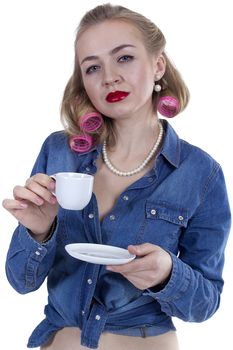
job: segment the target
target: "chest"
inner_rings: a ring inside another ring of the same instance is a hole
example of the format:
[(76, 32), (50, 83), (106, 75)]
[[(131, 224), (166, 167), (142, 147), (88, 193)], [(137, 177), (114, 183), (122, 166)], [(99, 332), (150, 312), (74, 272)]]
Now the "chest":
[[(184, 186), (184, 180), (181, 184), (176, 180), (180, 178), (182, 168), (174, 170), (166, 167), (162, 167), (157, 161), (157, 171), (149, 173), (147, 168), (135, 176), (125, 177), (117, 176), (109, 171), (103, 163), (98, 159), (96, 162), (97, 170), (94, 175), (94, 186), (93, 191), (97, 200), (98, 214), (95, 201), (94, 200), (83, 214), (77, 215), (77, 212), (71, 212), (68, 217), (64, 212), (64, 220), (67, 227), (67, 243), (77, 242), (77, 233), (79, 231), (78, 242), (93, 242), (124, 247), (130, 244), (140, 244), (144, 242), (150, 242), (169, 250), (176, 254), (177, 250), (179, 237), (184, 228), (186, 228), (189, 219), (198, 204), (196, 201), (198, 194), (194, 186)], [(85, 222), (85, 231), (82, 229)], [(64, 239), (64, 233), (61, 238)]]
[[(173, 176), (168, 174), (158, 177), (144, 177), (150, 168), (145, 169), (137, 175), (126, 177), (117, 176), (110, 171), (102, 161), (98, 159), (97, 168), (94, 178), (94, 192), (97, 200), (99, 219), (104, 225), (102, 231), (102, 239), (105, 244), (124, 246), (130, 244), (139, 244), (142, 242), (151, 242), (164, 247), (176, 253), (177, 249), (177, 241), (183, 227), (187, 226), (188, 214), (183, 205), (184, 197), (181, 203), (176, 201), (176, 198), (169, 189), (169, 184), (172, 180)], [(175, 194), (180, 195), (180, 191), (175, 190)], [(143, 176), (146, 181), (139, 182)], [(122, 233), (120, 236), (118, 232)], [(115, 219), (110, 218), (111, 216)]]
[(94, 192), (97, 199), (98, 206), (99, 212), (99, 218), (101, 222), (105, 216), (112, 210), (116, 203), (120, 195), (131, 185), (143, 176), (149, 169), (148, 167), (138, 174), (133, 176), (125, 177), (118, 176), (110, 172), (106, 167), (100, 158), (97, 162), (97, 171), (94, 177)]

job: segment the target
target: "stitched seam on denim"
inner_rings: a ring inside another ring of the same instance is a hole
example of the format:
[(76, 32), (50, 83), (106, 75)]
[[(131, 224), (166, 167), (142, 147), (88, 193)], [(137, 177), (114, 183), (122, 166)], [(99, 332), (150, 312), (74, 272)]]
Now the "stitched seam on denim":
[(26, 268), (25, 279), (25, 288), (30, 288), (30, 289), (35, 287), (36, 285), (36, 277), (38, 269), (39, 263), (40, 262), (31, 261), (34, 260), (30, 257), (27, 264)]
[(146, 327), (140, 327), (139, 330), (140, 328), (141, 336), (142, 338), (146, 338), (147, 336), (146, 331)]
[[(189, 215), (188, 210), (181, 207), (177, 207), (177, 209), (175, 206), (168, 203), (166, 202), (156, 201), (154, 202), (148, 202), (146, 205), (146, 217), (147, 219), (156, 220), (164, 220), (172, 223), (182, 227), (186, 227), (188, 221)], [(150, 214), (150, 210), (154, 208), (156, 208), (157, 212), (155, 216)], [(179, 220), (177, 216), (181, 215), (185, 218), (181, 221)], [(167, 210), (167, 213), (164, 213), (164, 209)], [(161, 207), (161, 211), (160, 213), (160, 209)], [(172, 216), (171, 214), (172, 211)]]
[(210, 185), (214, 178), (216, 179), (217, 174), (221, 167), (220, 166), (216, 161), (214, 164), (214, 165), (213, 169), (211, 173), (208, 177), (202, 192), (201, 194), (201, 198), (200, 202), (202, 203), (204, 201), (204, 197), (205, 197), (209, 189)]
[(144, 235), (146, 225), (146, 221), (147, 219), (145, 218), (140, 225), (140, 227), (137, 234), (135, 238), (135, 244), (139, 244)]
[(68, 240), (68, 236), (67, 232), (68, 232), (66, 223), (67, 221), (68, 214), (65, 210), (64, 212), (59, 211), (57, 217), (57, 225), (56, 229), (57, 233), (56, 236), (56, 240), (57, 244), (61, 245), (65, 245), (66, 244)]

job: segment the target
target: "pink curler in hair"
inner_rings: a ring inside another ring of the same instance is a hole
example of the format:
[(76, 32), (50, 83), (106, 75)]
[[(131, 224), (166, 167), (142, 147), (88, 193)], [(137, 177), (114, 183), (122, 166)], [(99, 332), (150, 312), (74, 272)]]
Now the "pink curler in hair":
[(160, 98), (159, 99), (158, 106), (157, 108), (159, 113), (164, 116), (170, 118), (171, 118), (175, 117), (178, 113), (180, 109), (180, 105), (179, 101), (175, 98), (171, 96), (164, 96)]
[(70, 139), (70, 146), (73, 151), (81, 153), (88, 152), (91, 148), (93, 144), (93, 140), (91, 136), (89, 135), (79, 135), (75, 136), (72, 136)]
[(80, 127), (83, 131), (88, 132), (93, 132), (100, 128), (103, 123), (103, 119), (100, 113), (96, 112), (89, 112), (91, 113), (84, 114), (84, 115), (80, 117)]

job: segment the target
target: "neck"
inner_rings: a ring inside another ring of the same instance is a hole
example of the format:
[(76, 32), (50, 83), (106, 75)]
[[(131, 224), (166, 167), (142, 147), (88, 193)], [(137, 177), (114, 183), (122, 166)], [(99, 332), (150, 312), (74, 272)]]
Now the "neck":
[[(163, 128), (161, 123), (158, 123), (159, 132), (155, 142), (149, 153), (147, 153), (146, 158), (144, 155), (144, 158), (137, 166), (130, 170), (126, 169), (122, 171), (122, 167), (118, 167), (116, 168), (114, 164), (118, 164), (115, 162), (113, 163), (109, 158), (107, 152), (106, 145), (106, 141), (104, 141), (103, 146), (103, 158), (104, 162), (109, 170), (116, 175), (121, 176), (132, 176), (137, 174), (142, 171), (148, 166), (150, 162), (155, 156), (157, 152), (161, 142), (163, 134)], [(133, 162), (137, 159), (138, 155), (134, 152), (133, 156), (135, 157), (131, 157), (127, 154), (126, 156), (120, 155), (115, 152), (114, 151), (113, 156), (115, 156), (115, 160), (122, 164), (127, 164), (128, 165)]]
[(114, 153), (127, 155), (129, 156), (136, 153), (139, 154), (145, 154), (151, 148), (159, 134), (159, 122), (157, 116), (153, 116), (145, 118), (132, 118), (121, 120), (114, 120), (114, 129), (116, 138), (116, 142), (113, 146), (107, 145), (108, 151), (110, 153), (114, 152)]

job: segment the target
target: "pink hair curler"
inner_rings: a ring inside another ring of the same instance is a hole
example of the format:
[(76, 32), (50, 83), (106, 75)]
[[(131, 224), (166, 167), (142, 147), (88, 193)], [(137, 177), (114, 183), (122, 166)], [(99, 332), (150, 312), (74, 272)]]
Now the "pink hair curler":
[(89, 135), (79, 135), (75, 136), (72, 136), (70, 139), (70, 146), (73, 151), (81, 153), (88, 152), (91, 148), (93, 144), (93, 140), (91, 136)]
[(93, 132), (100, 128), (103, 123), (103, 119), (100, 113), (96, 112), (89, 112), (91, 113), (84, 114), (84, 115), (80, 117), (80, 127), (83, 131), (88, 132)]
[(170, 118), (171, 118), (175, 117), (178, 113), (180, 109), (180, 105), (179, 101), (175, 98), (171, 96), (164, 96), (159, 98), (158, 106), (157, 108), (159, 113), (164, 116)]

